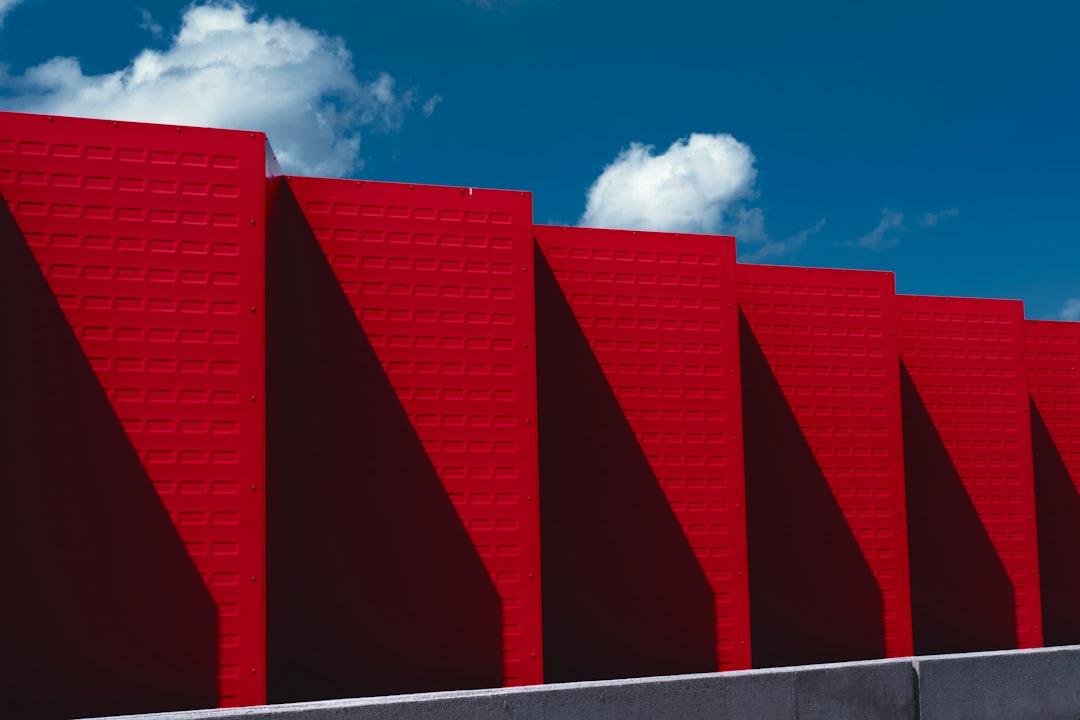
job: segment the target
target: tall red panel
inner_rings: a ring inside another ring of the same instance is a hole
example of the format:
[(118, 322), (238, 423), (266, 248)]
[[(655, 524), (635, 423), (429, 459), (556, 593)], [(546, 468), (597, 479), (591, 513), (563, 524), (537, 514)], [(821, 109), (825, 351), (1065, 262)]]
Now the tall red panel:
[(1047, 645), (1080, 644), (1080, 575), (1077, 564), (1080, 553), (1080, 403), (1080, 323), (1040, 321), (1025, 321), (1027, 383), (1031, 402), (1034, 481), (1037, 510), (1044, 638)]
[(741, 346), (749, 519), (751, 609), (756, 667), (912, 655), (911, 622), (899, 390), (900, 382), (894, 327), (894, 281), (890, 273), (746, 265), (737, 266), (737, 297), (745, 321)]
[[(217, 606), (220, 703), (227, 705), (260, 703), (264, 698), (263, 577), (263, 308), (264, 135), (253, 133), (5, 114), (0, 132), (0, 190), (77, 339)], [(93, 533), (113, 532), (104, 516)], [(84, 416), (87, 433), (97, 423)]]
[[(406, 435), (371, 453), (398, 460), (416, 443), (420, 455), (409, 469), (377, 467), (353, 483), (408, 483), (424, 472), (441, 481), (486, 571), (497, 594), (495, 625), (501, 628), (502, 664), (493, 681), (513, 685), (541, 683), (540, 577), (537, 472), (531, 195), (527, 193), (289, 177), (288, 186), (328, 261), (338, 298), (351, 310), (356, 347), (349, 350), (359, 361), (371, 351), (382, 366), (374, 373), (357, 366), (373, 386), (392, 388), (391, 398), (365, 396), (387, 408), (386, 423), (395, 423), (394, 413), (404, 412)], [(403, 535), (400, 527), (387, 528), (386, 545), (374, 549), (391, 556), (397, 546), (388, 539), (398, 536), (409, 548), (399, 562), (400, 582), (424, 582), (409, 573), (441, 572), (429, 561), (457, 538), (447, 527), (443, 536), (425, 523), (415, 524), (405, 503), (400, 522), (412, 529)], [(435, 644), (426, 651), (445, 656), (396, 658), (391, 654), (408, 651), (388, 644), (383, 661), (372, 657), (370, 663), (414, 663), (429, 686), (452, 686), (468, 667), (440, 677), (448, 666), (469, 664), (474, 648)], [(449, 627), (463, 622), (452, 603), (467, 603), (450, 578), (419, 601), (433, 616), (422, 621)], [(418, 622), (391, 607), (386, 618), (373, 618), (377, 623)], [(337, 408), (341, 422), (354, 423), (365, 407)], [(473, 606), (486, 603), (485, 594), (472, 598)], [(327, 370), (348, 383), (336, 365)], [(480, 683), (475, 673), (463, 683)], [(276, 307), (293, 301), (283, 296)], [(383, 590), (374, 586), (372, 599)]]
[(537, 273), (541, 466), (544, 505), (545, 639), (548, 678), (560, 680), (743, 668), (750, 664), (737, 321), (734, 293), (734, 243), (733, 238), (540, 226), (533, 229), (539, 249)]
[(903, 402), (915, 648), (918, 654), (1041, 646), (1042, 632), (1029, 407), (1024, 362), (1024, 327), (1022, 302), (1014, 301), (900, 295), (897, 299), (898, 344), (903, 365)]

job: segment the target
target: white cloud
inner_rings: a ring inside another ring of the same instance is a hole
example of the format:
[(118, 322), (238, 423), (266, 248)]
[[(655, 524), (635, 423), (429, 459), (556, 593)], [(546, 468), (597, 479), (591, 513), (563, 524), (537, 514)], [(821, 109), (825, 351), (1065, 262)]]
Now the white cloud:
[(1059, 320), (1072, 321), (1080, 321), (1080, 297), (1067, 300), (1058, 315)]
[(674, 142), (665, 152), (654, 154), (654, 147), (633, 142), (607, 166), (587, 191), (586, 208), (579, 224), (586, 226), (660, 231), (713, 233), (733, 229), (739, 224), (755, 233), (763, 234), (761, 211), (747, 210), (741, 202), (754, 197), (755, 158), (749, 147), (728, 134), (695, 134)]
[(7, 93), (4, 103), (9, 110), (266, 131), (286, 172), (337, 177), (360, 169), (360, 128), (367, 125), (383, 130), (397, 129), (413, 101), (413, 92), (398, 92), (393, 78), (384, 73), (365, 83), (355, 76), (351, 54), (340, 37), (329, 36), (290, 19), (251, 16), (253, 10), (235, 2), (192, 5), (183, 12), (180, 29), (165, 51), (143, 50), (125, 68), (102, 75), (84, 75), (77, 58), (56, 57), (17, 76), (0, 75), (0, 84)]
[(430, 117), (433, 113), (436, 106), (443, 101), (443, 97), (439, 94), (435, 94), (426, 101), (423, 106), (422, 109), (426, 117)]
[[(739, 260), (743, 262), (761, 262), (773, 258), (777, 258), (792, 254), (797, 251), (805, 244), (809, 237), (820, 232), (827, 221), (823, 218), (817, 221), (814, 225), (801, 231), (782, 241), (772, 241), (766, 236), (758, 248), (744, 255), (740, 254)], [(740, 235), (736, 234), (737, 240)]]
[(163, 27), (157, 22), (149, 11), (140, 7), (136, 8), (140, 15), (141, 20), (139, 28), (150, 32), (153, 37), (160, 38), (163, 33)]
[(892, 247), (900, 242), (895, 233), (905, 229), (903, 223), (904, 217), (903, 213), (895, 212), (887, 208), (883, 208), (878, 225), (869, 233), (845, 244), (849, 246), (859, 247), (876, 250)]
[(624, 150), (606, 167), (587, 192), (585, 212), (578, 223), (583, 226), (660, 231), (735, 235), (742, 260), (753, 262), (790, 255), (800, 249), (810, 236), (820, 232), (825, 223), (824, 219), (784, 240), (772, 240), (766, 230), (763, 209), (748, 204), (757, 196), (755, 158), (749, 146), (728, 134), (694, 134), (676, 141), (664, 152), (656, 154), (653, 146), (634, 143)]
[(5, 16), (21, 2), (21, 0), (0, 0), (0, 28), (3, 27)]
[(925, 213), (918, 222), (918, 225), (923, 228), (929, 228), (934, 227), (939, 223), (942, 218), (949, 217), (955, 217), (959, 215), (959, 208), (952, 207), (936, 213)]

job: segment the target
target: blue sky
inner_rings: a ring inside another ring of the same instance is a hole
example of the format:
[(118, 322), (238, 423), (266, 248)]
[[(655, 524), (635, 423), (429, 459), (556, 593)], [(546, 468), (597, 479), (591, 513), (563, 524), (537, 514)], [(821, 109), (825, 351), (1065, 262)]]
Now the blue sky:
[(1022, 298), (1030, 317), (1080, 319), (1080, 237), (1074, 217), (1080, 193), (1080, 2), (740, 2), (501, 0), (262, 1), (241, 6), (149, 0), (97, 4), (56, 0), (0, 0), (0, 108), (267, 130), (288, 171), (398, 181), (532, 190), (537, 222), (735, 233), (744, 259), (788, 264), (892, 270), (900, 292)]

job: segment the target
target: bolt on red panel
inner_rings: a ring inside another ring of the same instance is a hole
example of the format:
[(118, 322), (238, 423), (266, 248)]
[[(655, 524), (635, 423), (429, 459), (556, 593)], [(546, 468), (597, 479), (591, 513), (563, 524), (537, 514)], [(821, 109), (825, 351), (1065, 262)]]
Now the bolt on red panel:
[(1042, 631), (1029, 406), (1024, 363), (1023, 303), (1016, 301), (898, 295), (898, 343), (902, 364), (902, 386), (915, 650), (917, 654), (1034, 647), (1042, 645)]
[[(78, 341), (85, 359), (73, 358), (70, 373), (88, 360), (111, 405), (96, 416), (79, 407), (68, 407), (57, 423), (78, 418), (89, 435), (118, 418), (144, 469), (131, 470), (153, 484), (217, 606), (219, 690), (221, 705), (254, 704), (264, 701), (263, 574), (263, 305), (264, 136), (260, 134), (4, 113), (0, 133), (0, 192)], [(113, 680), (125, 694), (140, 685), (117, 666)], [(105, 511), (88, 533), (107, 535), (115, 531)], [(111, 573), (129, 572), (118, 567), (72, 592), (94, 594), (95, 583)], [(54, 477), (60, 503), (63, 483), (79, 479)], [(129, 666), (147, 665), (150, 658), (128, 658)], [(96, 621), (88, 616), (81, 621), (89, 628)]]
[(549, 680), (574, 680), (746, 668), (750, 660), (737, 324), (734, 290), (734, 238), (536, 226), (537, 256), (538, 376), (545, 587), (544, 606), (546, 673)]
[(1075, 565), (1080, 553), (1080, 402), (1080, 322), (1025, 321), (1027, 383), (1030, 396), (1034, 478), (1038, 530), (1044, 639), (1047, 645), (1080, 644), (1080, 576)]
[[(284, 589), (271, 626), (290, 669), (281, 696), (301, 697), (347, 687), (367, 691), (541, 683), (540, 570), (538, 517), (531, 194), (518, 192), (291, 177), (280, 199), (296, 209), (275, 209), (275, 221), (292, 227), (288, 237), (270, 242), (285, 264), (271, 274), (317, 296), (301, 297), (272, 289), (271, 366), (283, 402), (310, 415), (279, 418), (271, 407), (272, 422), (289, 437), (279, 486), (289, 493), (281, 515), (292, 515), (279, 548), (296, 539), (308, 548), (326, 548), (328, 568), (340, 557), (339, 572), (353, 572), (367, 595), (348, 597), (345, 607), (321, 587)], [(338, 480), (339, 504), (380, 503), (383, 507), (359, 507), (356, 524), (375, 523), (349, 534), (325, 527), (342, 513), (291, 485), (305, 482), (305, 457), (316, 463), (313, 481), (333, 490), (321, 473)], [(328, 663), (311, 657), (328, 649), (352, 671), (352, 679), (299, 678), (304, 662)], [(288, 388), (301, 371), (325, 376), (310, 394)], [(288, 610), (317, 605), (322, 595), (332, 609), (323, 618), (305, 619)], [(280, 574), (306, 572), (304, 558), (297, 552)], [(294, 303), (325, 313), (304, 318), (287, 307)], [(278, 312), (293, 313), (282, 322), (286, 336), (274, 338)], [(334, 445), (355, 443), (353, 456)], [(326, 322), (333, 332), (303, 327)], [(333, 635), (358, 639), (348, 648)], [(307, 528), (317, 533), (306, 541), (298, 533)], [(350, 456), (358, 463), (351, 477), (347, 468)], [(459, 517), (448, 522), (445, 510), (453, 508)], [(307, 237), (296, 227), (307, 221)], [(312, 258), (311, 246), (326, 256)], [(358, 554), (351, 569), (347, 554)]]
[(900, 377), (894, 333), (895, 295), (892, 273), (746, 265), (737, 265), (737, 296), (744, 323), (741, 341), (749, 537), (751, 609), (755, 667), (912, 655), (911, 620), (899, 391)]

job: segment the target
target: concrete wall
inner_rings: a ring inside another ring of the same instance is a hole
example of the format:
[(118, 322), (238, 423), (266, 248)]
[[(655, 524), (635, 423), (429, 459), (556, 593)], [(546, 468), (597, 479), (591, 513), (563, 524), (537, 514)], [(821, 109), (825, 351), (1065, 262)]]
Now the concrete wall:
[(1020, 720), (1028, 718), (1080, 718), (1080, 645), (1059, 648), (940, 656), (738, 672), (610, 681), (346, 700), (259, 707), (132, 716), (149, 720), (390, 720), (401, 718), (428, 720), (526, 718), (530, 720), (798, 720), (878, 720), (957, 720), (965, 718)]

